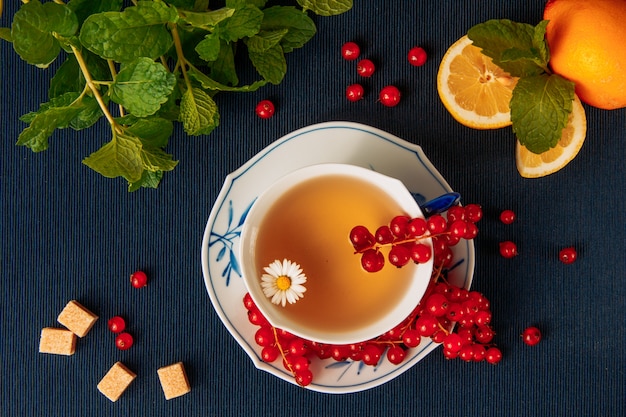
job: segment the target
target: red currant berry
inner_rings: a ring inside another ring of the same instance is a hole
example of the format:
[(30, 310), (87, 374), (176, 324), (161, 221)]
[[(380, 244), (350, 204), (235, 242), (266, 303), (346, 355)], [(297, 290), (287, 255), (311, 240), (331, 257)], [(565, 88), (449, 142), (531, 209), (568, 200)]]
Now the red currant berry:
[(375, 71), (375, 66), (373, 62), (371, 60), (367, 59), (361, 59), (357, 64), (357, 73), (362, 76), (365, 77), (371, 77)]
[(475, 224), (471, 222), (467, 222), (466, 227), (466, 232), (464, 236), (463, 237), (464, 239), (469, 240), (474, 239), (478, 234), (478, 228)]
[(485, 359), (487, 362), (494, 365), (500, 362), (502, 358), (502, 354), (500, 350), (496, 347), (490, 347), (486, 352)]
[(383, 353), (379, 346), (374, 344), (370, 343), (364, 346), (362, 353), (362, 359), (363, 363), (370, 366), (374, 366), (378, 364)]
[(457, 220), (465, 220), (465, 210), (463, 207), (459, 206), (453, 206), (448, 209), (446, 216), (449, 222), (453, 222)]
[(515, 213), (511, 210), (507, 209), (501, 212), (499, 217), (501, 222), (505, 224), (510, 224), (514, 222), (516, 217)]
[(243, 301), (244, 305), (247, 310), (250, 310), (256, 307), (256, 306), (250, 294), (250, 293), (247, 292), (244, 296)]
[(422, 236), (426, 233), (427, 229), (427, 223), (425, 219), (421, 218), (414, 218), (408, 223), (407, 227), (407, 231), (410, 237), (418, 237)]
[(482, 207), (480, 205), (476, 204), (469, 204), (463, 209), (465, 209), (466, 217), (468, 221), (475, 223), (481, 220), (483, 215)]
[(269, 363), (273, 362), (277, 359), (280, 354), (280, 350), (275, 346), (264, 346), (261, 352), (261, 357), (263, 361)]
[(393, 234), (389, 226), (381, 226), (376, 230), (375, 234), (375, 238), (376, 242), (382, 245), (387, 244), (393, 242), (394, 238)]
[(395, 365), (397, 365), (403, 362), (406, 356), (406, 351), (402, 348), (399, 346), (395, 345), (388, 349), (387, 354), (387, 358), (389, 362)]
[(518, 255), (517, 245), (514, 242), (510, 241), (504, 241), (499, 244), (499, 251), (502, 257), (507, 258), (512, 258)]
[(474, 356), (474, 349), (473, 345), (469, 344), (471, 345), (464, 345), (459, 352), (459, 358), (467, 362), (469, 362), (473, 360)]
[(132, 335), (126, 332), (123, 332), (118, 334), (115, 340), (115, 344), (118, 349), (123, 350), (127, 350), (131, 348), (134, 342)]
[(410, 49), (408, 53), (408, 60), (411, 65), (416, 66), (423, 66), (427, 59), (427, 52), (421, 47), (417, 46)]
[(448, 229), (449, 232), (451, 237), (456, 238), (460, 238), (464, 237), (467, 231), (467, 222), (463, 220), (454, 220), (450, 225)]
[(269, 119), (274, 115), (275, 111), (275, 107), (272, 101), (266, 99), (259, 102), (255, 108), (255, 112), (257, 116), (263, 119)]
[(450, 333), (444, 338), (443, 345), (445, 349), (451, 352), (459, 352), (463, 345), (463, 339), (456, 333)]
[(411, 252), (406, 246), (402, 245), (395, 245), (390, 249), (388, 256), (389, 262), (393, 265), (397, 267), (401, 267), (407, 264), (411, 258)]
[(488, 325), (491, 321), (492, 317), (492, 313), (490, 311), (486, 310), (479, 310), (475, 315), (474, 320), (477, 325)]
[(485, 325), (478, 325), (474, 331), (474, 338), (480, 343), (486, 344), (490, 342), (493, 338), (495, 334), (494, 332), (489, 326)]
[(357, 83), (349, 85), (346, 89), (346, 97), (349, 101), (354, 102), (358, 101), (362, 99), (364, 95), (364, 90), (363, 86)]
[(126, 326), (125, 320), (121, 317), (119, 316), (115, 316), (108, 320), (108, 328), (111, 332), (116, 333), (120, 333), (125, 330)]
[(130, 275), (130, 279), (131, 285), (135, 288), (141, 288), (147, 285), (148, 278), (145, 272), (139, 270), (134, 272), (134, 273)]
[(562, 249), (559, 253), (559, 260), (565, 264), (570, 264), (576, 261), (577, 257), (577, 252), (575, 248), (573, 247), (569, 247)]
[(475, 362), (479, 362), (485, 360), (486, 358), (486, 354), (487, 350), (485, 346), (481, 344), (474, 344), (473, 347), (473, 359)]
[(408, 225), (411, 220), (408, 216), (400, 215), (395, 217), (389, 222), (389, 227), (394, 236), (398, 238), (403, 238), (407, 235), (408, 231)]
[(447, 223), (445, 218), (439, 214), (435, 214), (428, 218), (427, 223), (428, 230), (433, 234), (439, 234), (445, 232), (447, 228)]
[(373, 249), (368, 249), (362, 253), (361, 258), (361, 264), (363, 269), (368, 272), (378, 272), (383, 268), (385, 261), (384, 255), (380, 251)]
[(425, 307), (427, 312), (431, 314), (436, 317), (441, 317), (445, 315), (449, 306), (448, 298), (444, 295), (439, 293), (432, 293), (426, 300)]
[(283, 364), (284, 368), (293, 372), (296, 372), (308, 369), (310, 364), (309, 360), (305, 357), (291, 354), (287, 354), (283, 360)]
[(354, 227), (350, 232), (349, 239), (357, 253), (373, 246), (375, 241), (374, 235), (364, 226), (359, 225)]
[(446, 313), (446, 318), (454, 322), (458, 322), (463, 316), (464, 312), (461, 304), (456, 302), (454, 302), (449, 304)]
[(308, 385), (312, 382), (313, 376), (312, 372), (308, 369), (303, 369), (305, 370), (297, 371), (295, 373), (295, 379), (298, 384), (299, 385), (303, 387)]
[(259, 308), (253, 308), (255, 309), (250, 309), (248, 312), (248, 318), (250, 322), (254, 325), (260, 326), (268, 323), (267, 320), (258, 309)]
[(331, 354), (331, 356), (334, 360), (339, 362), (347, 360), (349, 357), (351, 352), (349, 347), (345, 345), (335, 345), (330, 348)]
[(406, 330), (402, 337), (402, 338), (404, 345), (410, 348), (413, 348), (419, 345), (421, 341), (421, 337), (419, 333), (416, 329), (410, 329)]
[(541, 341), (542, 335), (540, 331), (537, 327), (532, 326), (525, 329), (522, 334), (522, 338), (525, 344), (530, 345), (528, 346), (533, 346), (537, 344)]
[(380, 92), (379, 97), (379, 101), (384, 105), (388, 107), (393, 107), (399, 104), (401, 96), (399, 89), (394, 86), (390, 85), (383, 88)]
[(292, 339), (288, 346), (288, 350), (291, 355), (298, 356), (302, 356), (306, 354), (308, 350), (305, 340), (300, 338), (295, 338), (293, 339)]
[(435, 316), (431, 314), (423, 314), (416, 319), (415, 325), (416, 329), (421, 336), (427, 337), (431, 337), (439, 328), (439, 322)]
[(351, 60), (356, 60), (360, 54), (360, 49), (359, 45), (354, 42), (346, 42), (342, 47), (341, 51), (342, 57), (346, 60), (353, 61)]
[(417, 243), (412, 246), (411, 251), (411, 258), (414, 262), (419, 263), (426, 263), (431, 259), (432, 255), (432, 251), (430, 247), (422, 243)]
[(270, 326), (262, 326), (255, 332), (255, 341), (259, 346), (263, 347), (272, 346), (275, 342), (274, 334)]

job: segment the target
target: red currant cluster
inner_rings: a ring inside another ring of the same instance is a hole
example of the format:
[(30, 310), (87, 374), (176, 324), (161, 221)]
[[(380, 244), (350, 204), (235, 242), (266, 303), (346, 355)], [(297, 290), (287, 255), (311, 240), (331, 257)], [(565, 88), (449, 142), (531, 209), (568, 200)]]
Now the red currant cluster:
[[(502, 359), (502, 353), (492, 342), (495, 333), (490, 325), (492, 317), (489, 300), (481, 293), (458, 287), (448, 282), (445, 277), (447, 269), (452, 263), (452, 252), (450, 248), (463, 239), (473, 239), (479, 233), (476, 224), (483, 216), (480, 205), (470, 204), (464, 207), (456, 206), (449, 209), (446, 217), (436, 214), (426, 219), (412, 219), (406, 216), (395, 216), (388, 225), (380, 227), (373, 235), (360, 225), (351, 232), (351, 240), (358, 253), (362, 253), (362, 259), (366, 253), (380, 253), (381, 246), (391, 246), (390, 254), (397, 248), (389, 258), (393, 265), (400, 267), (412, 260), (416, 262), (425, 262), (434, 256), (435, 267), (429, 285), (423, 298), (410, 315), (397, 326), (377, 338), (359, 343), (344, 345), (331, 345), (303, 339), (281, 329), (273, 327), (262, 314), (248, 293), (244, 297), (243, 302), (248, 312), (249, 321), (258, 327), (254, 339), (261, 348), (261, 359), (272, 363), (281, 357), (284, 368), (292, 373), (298, 385), (305, 386), (312, 382), (313, 374), (310, 369), (311, 360), (324, 359), (361, 361), (365, 365), (376, 366), (384, 356), (392, 364), (398, 365), (404, 361), (410, 348), (417, 347), (425, 337), (444, 346), (444, 356), (449, 359), (458, 358), (468, 361), (486, 361), (494, 365)], [(366, 269), (372, 271), (382, 269), (383, 260), (376, 254), (377, 261), (370, 263), (362, 260)], [(433, 249), (419, 241), (430, 236), (433, 241)]]
[[(392, 85), (387, 85), (380, 90), (379, 97), (379, 101), (384, 105), (388, 107), (393, 107), (400, 103), (401, 91), (396, 87)], [(423, 48), (417, 46), (410, 49), (407, 57), (410, 64), (414, 66), (421, 66), (427, 61), (427, 54)], [(353, 61), (359, 58), (361, 51), (360, 46), (354, 42), (347, 42), (342, 45), (341, 52), (343, 58), (348, 61)], [(372, 60), (365, 58), (357, 62), (356, 72), (361, 76), (368, 78), (374, 74), (376, 67)], [(346, 98), (350, 101), (354, 102), (362, 99), (365, 94), (365, 89), (361, 83), (355, 83), (350, 85), (346, 89)]]
[[(413, 218), (403, 215), (396, 216), (386, 225), (381, 226), (372, 234), (367, 227), (360, 225), (356, 226), (351, 230), (349, 238), (356, 252), (361, 255), (361, 265), (367, 272), (376, 272), (382, 269), (385, 263), (385, 258), (380, 249), (390, 246), (387, 258), (391, 264), (397, 267), (401, 267), (412, 261), (416, 263), (427, 263), (434, 256), (435, 264), (448, 267), (452, 260), (452, 254), (451, 247), (455, 245), (462, 239), (472, 239), (477, 236), (478, 230), (476, 224), (482, 217), (482, 208), (476, 204), (470, 204), (464, 207), (454, 206), (449, 209), (446, 218), (439, 214), (432, 215), (428, 219), (420, 218)], [(427, 244), (420, 242), (427, 238), (432, 238), (433, 251)]]

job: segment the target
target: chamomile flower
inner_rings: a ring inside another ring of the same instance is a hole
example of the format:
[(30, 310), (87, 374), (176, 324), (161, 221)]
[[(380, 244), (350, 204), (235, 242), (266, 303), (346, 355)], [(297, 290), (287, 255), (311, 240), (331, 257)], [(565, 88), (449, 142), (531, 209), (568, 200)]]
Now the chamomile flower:
[(266, 297), (271, 298), (271, 302), (275, 304), (280, 304), (284, 307), (287, 302), (294, 303), (302, 297), (306, 289), (303, 285), (307, 279), (299, 264), (286, 259), (282, 261), (276, 260), (263, 269), (266, 273), (262, 275), (262, 279), (261, 286)]

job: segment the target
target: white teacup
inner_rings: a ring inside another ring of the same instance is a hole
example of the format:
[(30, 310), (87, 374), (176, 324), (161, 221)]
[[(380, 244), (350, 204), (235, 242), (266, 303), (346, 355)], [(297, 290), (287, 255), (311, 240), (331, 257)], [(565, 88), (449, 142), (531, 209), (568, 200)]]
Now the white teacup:
[[(387, 261), (382, 270), (374, 273), (365, 272), (361, 266), (360, 254), (356, 253), (349, 239), (350, 230), (356, 225), (365, 225), (373, 234), (379, 226), (387, 224), (394, 216), (404, 214), (412, 218), (423, 217), (420, 207), (401, 181), (365, 168), (344, 164), (329, 163), (310, 166), (292, 172), (279, 179), (260, 195), (246, 217), (241, 235), (239, 256), (244, 282), (254, 302), (271, 325), (306, 339), (322, 343), (339, 344), (355, 343), (373, 339), (400, 324), (414, 309), (422, 298), (430, 280), (433, 267), (432, 259), (423, 265), (411, 263), (401, 268), (396, 268)], [(281, 264), (285, 259), (298, 264), (306, 277), (305, 290), (295, 303), (274, 304), (261, 285), (264, 268), (276, 261)], [(423, 239), (422, 243), (432, 246), (430, 239)], [(389, 248), (381, 248), (386, 258)]]

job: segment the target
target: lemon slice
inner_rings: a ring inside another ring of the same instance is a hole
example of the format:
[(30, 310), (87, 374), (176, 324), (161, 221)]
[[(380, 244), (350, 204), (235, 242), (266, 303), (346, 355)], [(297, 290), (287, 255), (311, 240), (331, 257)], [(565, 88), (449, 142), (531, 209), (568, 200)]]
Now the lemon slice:
[(482, 54), (479, 48), (472, 45), (472, 41), (465, 35), (454, 43), (446, 52), (440, 65), (437, 78), (437, 87), (440, 98), (446, 108), (456, 120), (466, 126), (478, 129), (494, 129), (511, 125), (509, 104), (517, 79), (494, 64), (490, 58)]
[(586, 136), (586, 118), (585, 111), (578, 97), (575, 95), (572, 111), (569, 116), (568, 123), (564, 129), (561, 138), (555, 147), (541, 154), (536, 154), (531, 152), (517, 141), (515, 154), (517, 169), (522, 177), (531, 178), (536, 178), (545, 176), (554, 173), (561, 169), (571, 161), (579, 152)]

